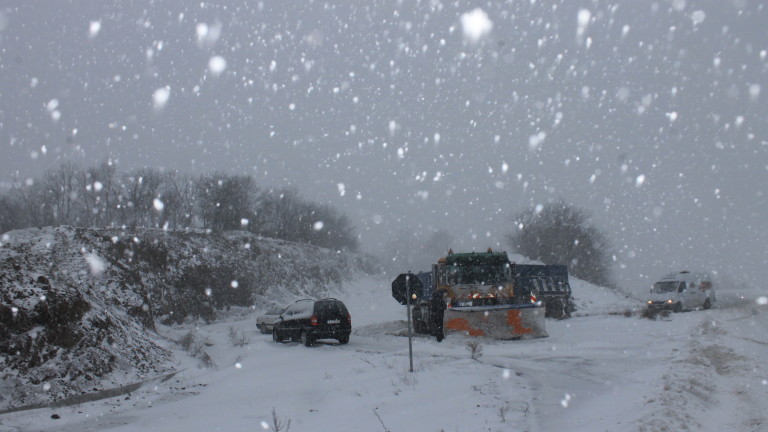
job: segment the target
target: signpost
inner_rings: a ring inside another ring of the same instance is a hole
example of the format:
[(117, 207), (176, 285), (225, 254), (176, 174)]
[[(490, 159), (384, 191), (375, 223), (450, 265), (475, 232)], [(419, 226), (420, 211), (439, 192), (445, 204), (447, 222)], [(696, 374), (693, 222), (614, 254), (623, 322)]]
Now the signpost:
[(409, 348), (410, 372), (413, 372), (413, 363), (412, 342), (413, 332), (412, 327), (411, 304), (412, 301), (421, 297), (423, 290), (422, 282), (413, 273), (409, 272), (398, 275), (396, 279), (392, 282), (392, 296), (402, 305), (407, 305), (408, 338)]
[(413, 372), (413, 364), (412, 341), (412, 333), (411, 310), (411, 301), (410, 284), (410, 280), (413, 275), (409, 273), (406, 277), (406, 286), (407, 308), (408, 337), (409, 352), (410, 368), (410, 372)]

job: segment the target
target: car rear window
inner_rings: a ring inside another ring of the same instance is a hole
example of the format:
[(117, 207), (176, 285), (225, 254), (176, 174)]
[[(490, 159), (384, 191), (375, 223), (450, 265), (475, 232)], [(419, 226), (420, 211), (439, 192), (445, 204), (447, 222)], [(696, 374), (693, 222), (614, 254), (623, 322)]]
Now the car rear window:
[(347, 310), (345, 306), (342, 302), (334, 301), (321, 301), (316, 304), (316, 312), (318, 316), (322, 319), (339, 318), (345, 318), (348, 314)]

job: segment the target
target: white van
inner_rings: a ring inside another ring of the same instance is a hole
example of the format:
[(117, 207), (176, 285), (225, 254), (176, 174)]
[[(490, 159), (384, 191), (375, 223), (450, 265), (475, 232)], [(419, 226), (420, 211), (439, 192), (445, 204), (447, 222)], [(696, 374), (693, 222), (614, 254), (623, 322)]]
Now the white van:
[(651, 293), (647, 303), (649, 309), (670, 309), (676, 312), (701, 308), (708, 309), (712, 307), (716, 301), (715, 294), (710, 275), (706, 273), (692, 273), (688, 271), (668, 274), (655, 283), (651, 289)]

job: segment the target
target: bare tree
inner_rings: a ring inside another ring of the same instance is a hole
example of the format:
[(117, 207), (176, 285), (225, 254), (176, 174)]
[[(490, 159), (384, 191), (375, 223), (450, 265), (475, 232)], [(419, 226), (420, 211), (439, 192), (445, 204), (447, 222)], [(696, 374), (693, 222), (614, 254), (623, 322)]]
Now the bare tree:
[(313, 203), (303, 199), (296, 188), (289, 188), (260, 192), (251, 176), (231, 176), (219, 173), (194, 177), (176, 172), (164, 174), (155, 169), (147, 168), (118, 175), (115, 164), (106, 160), (98, 166), (82, 170), (75, 163), (67, 162), (46, 173), (42, 181), (17, 182), (12, 194), (0, 203), (0, 228), (11, 229), (26, 226), (40, 226), (58, 223), (89, 227), (119, 224), (133, 226), (177, 228), (181, 227), (200, 226), (218, 231), (244, 229), (263, 235), (338, 250), (358, 251), (359, 242), (350, 219), (331, 206)]
[(17, 182), (15, 187), (11, 192), (11, 196), (14, 202), (18, 203), (22, 221), (17, 228), (24, 226), (46, 226), (55, 224), (57, 220), (55, 216), (54, 207), (51, 203), (50, 195), (45, 185), (40, 182), (32, 181), (23, 185)]
[(611, 246), (606, 235), (594, 226), (587, 211), (558, 200), (544, 205), (536, 209), (532, 208), (519, 213), (514, 219), (515, 230), (507, 236), (508, 243), (518, 252), (532, 259), (539, 260), (547, 264), (568, 264), (570, 274), (593, 283), (606, 286), (613, 286)]
[(102, 162), (99, 166), (90, 168), (87, 171), (84, 195), (91, 201), (90, 208), (85, 209), (92, 214), (90, 226), (109, 226), (114, 224), (114, 212), (117, 200), (118, 190), (118, 186), (116, 166), (111, 160)]
[(170, 172), (164, 178), (160, 193), (161, 200), (164, 202), (163, 223), (168, 222), (170, 228), (189, 227), (194, 226), (195, 214), (198, 204), (198, 192), (196, 182), (194, 178), (188, 175), (177, 172)]
[(345, 215), (340, 213), (333, 208), (329, 208), (329, 216), (326, 228), (328, 235), (325, 247), (337, 250), (343, 250), (355, 252), (359, 251), (359, 241), (352, 223), (350, 219)]
[(23, 217), (23, 209), (21, 205), (9, 195), (0, 196), (0, 234), (15, 229), (21, 228), (25, 226), (26, 222)]
[(144, 168), (132, 173), (124, 174), (120, 185), (119, 206), (121, 223), (127, 225), (152, 227), (158, 225), (159, 216), (155, 210), (154, 200), (158, 197), (158, 191), (161, 181), (161, 174), (156, 169)]
[(299, 218), (306, 222), (305, 229), (301, 231), (302, 236), (297, 240), (310, 244), (330, 249), (356, 251), (359, 245), (351, 221), (345, 216), (329, 205), (318, 205), (306, 202), (299, 208), (306, 213)]
[(218, 231), (234, 230), (243, 228), (243, 223), (246, 219), (249, 224), (253, 214), (252, 205), (257, 189), (251, 176), (229, 176), (222, 174), (215, 174), (200, 177), (197, 188), (202, 219), (205, 227)]
[(308, 222), (304, 220), (306, 214), (304, 201), (300, 198), (297, 188), (284, 188), (282, 189), (265, 191), (260, 198), (260, 205), (257, 209), (257, 218), (259, 222), (258, 232), (263, 235), (293, 241), (302, 241), (302, 232), (307, 230)]
[(82, 175), (82, 171), (76, 163), (67, 161), (55, 168), (44, 173), (42, 184), (45, 192), (44, 204), (50, 206), (53, 217), (53, 223), (57, 224), (80, 225), (78, 206), (79, 195), (81, 191), (81, 187), (80, 183)]
[(296, 188), (284, 188), (275, 190), (271, 189), (263, 192), (259, 197), (255, 209), (256, 225), (252, 231), (267, 236), (337, 250), (357, 251), (359, 243), (352, 224), (348, 217), (340, 213), (334, 208), (328, 205), (316, 204), (303, 199)]

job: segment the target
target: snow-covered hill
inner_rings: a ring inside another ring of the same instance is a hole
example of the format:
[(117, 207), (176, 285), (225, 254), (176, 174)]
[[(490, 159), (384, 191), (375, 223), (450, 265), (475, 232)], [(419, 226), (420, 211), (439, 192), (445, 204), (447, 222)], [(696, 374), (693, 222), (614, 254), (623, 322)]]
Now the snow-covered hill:
[[(768, 429), (768, 370), (763, 359), (768, 358), (768, 312), (763, 300), (753, 299), (710, 310), (675, 314), (650, 321), (637, 312), (642, 304), (606, 289), (572, 279), (580, 314), (566, 320), (546, 320), (549, 338), (517, 341), (496, 341), (451, 334), (442, 342), (423, 336), (413, 338), (413, 372), (409, 371), (408, 340), (405, 336), (405, 308), (393, 301), (388, 280), (361, 278), (345, 283), (333, 295), (345, 301), (351, 312), (354, 330), (348, 346), (326, 341), (310, 349), (293, 342), (278, 344), (256, 330), (253, 315), (231, 314), (210, 325), (158, 325), (160, 334), (175, 340), (192, 331), (203, 342), (214, 366), (202, 367), (198, 360), (176, 350), (184, 371), (166, 381), (151, 383), (127, 395), (73, 406), (0, 415), (0, 429), (12, 431), (165, 431), (325, 431), (631, 431), (658, 432), (676, 430), (719, 431), (762, 431)], [(236, 347), (229, 335), (234, 331), (248, 335), (249, 344)], [(470, 342), (479, 342), (473, 358)]]
[(159, 376), (180, 369), (173, 355), (175, 341), (156, 334), (155, 323), (178, 324), (193, 320), (212, 322), (220, 311), (235, 307), (262, 307), (296, 298), (319, 296), (338, 290), (342, 281), (351, 278), (363, 264), (358, 256), (236, 232), (223, 235), (200, 232), (173, 232), (143, 229), (84, 229), (61, 226), (12, 231), (3, 235), (0, 247), (0, 409), (48, 402), (74, 396), (94, 393)]

